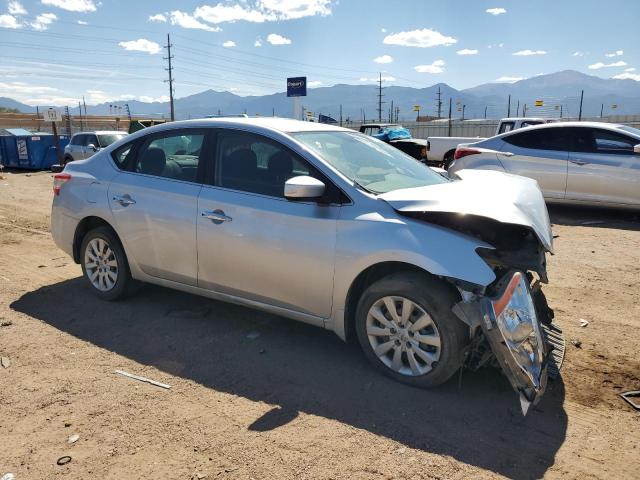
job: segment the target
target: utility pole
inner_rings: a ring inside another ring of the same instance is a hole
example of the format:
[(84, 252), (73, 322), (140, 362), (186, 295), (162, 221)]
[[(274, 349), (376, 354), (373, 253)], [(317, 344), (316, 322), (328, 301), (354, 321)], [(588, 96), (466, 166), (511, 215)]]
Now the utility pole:
[(488, 118), (487, 117), (487, 106), (485, 106), (484, 113), (484, 119)]
[(601, 107), (600, 118), (603, 118), (603, 110), (604, 104), (601, 104)]
[(517, 106), (516, 117), (520, 116), (519, 115), (519, 109), (520, 107), (519, 98), (517, 102)]
[(78, 103), (80, 118), (80, 129), (81, 131), (84, 130), (83, 122), (82, 117), (82, 107), (80, 101)]
[(438, 119), (441, 118), (442, 103), (441, 98), (441, 88), (439, 85), (438, 89), (437, 98), (437, 117)]
[(525, 103), (523, 106), (523, 116), (526, 116), (527, 106)]
[(465, 112), (466, 104), (463, 104), (462, 109), (462, 116), (461, 120), (463, 120), (464, 122), (465, 116)]
[(511, 99), (511, 95), (509, 95), (508, 98), (508, 108), (507, 117), (510, 118), (510, 111)]
[(383, 96), (382, 91), (383, 90), (382, 85), (382, 77), (380, 72), (379, 75), (379, 79), (378, 100), (378, 121), (381, 122), (382, 120), (382, 104), (387, 102), (382, 101)]
[(563, 106), (561, 103), (560, 108), (560, 118), (563, 118)]
[(342, 108), (342, 104), (340, 104), (339, 112), (340, 116), (340, 125), (341, 127), (343, 123)]
[(174, 99), (173, 96), (174, 89), (173, 88), (173, 74), (172, 59), (174, 58), (171, 54), (171, 49), (172, 45), (170, 42), (170, 36), (171, 35), (167, 34), (167, 44), (165, 47), (168, 52), (168, 56), (162, 58), (168, 61), (168, 68), (164, 70), (168, 71), (169, 79), (164, 81), (169, 83), (170, 111), (170, 117), (171, 121), (175, 121)]
[(399, 115), (400, 107), (398, 106), (396, 106), (395, 113), (395, 122), (397, 123), (399, 120)]
[(450, 98), (449, 104), (448, 123), (448, 136), (451, 137), (451, 131), (452, 125), (451, 126), (452, 107), (452, 98)]
[(579, 109), (579, 119), (577, 120), (581, 121), (582, 115), (583, 100), (584, 90), (581, 90), (580, 104)]
[(393, 122), (393, 121), (394, 103), (392, 99), (391, 104), (389, 119), (389, 122)]
[(86, 122), (87, 113), (87, 109), (84, 95), (83, 94), (82, 100), (84, 107), (84, 114), (85, 120)]

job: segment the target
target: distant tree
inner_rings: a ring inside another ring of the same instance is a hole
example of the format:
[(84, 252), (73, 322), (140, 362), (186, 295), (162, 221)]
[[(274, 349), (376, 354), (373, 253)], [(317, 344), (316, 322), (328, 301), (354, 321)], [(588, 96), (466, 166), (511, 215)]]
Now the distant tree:
[(16, 108), (12, 108), (4, 107), (0, 106), (0, 113), (20, 113), (20, 111)]

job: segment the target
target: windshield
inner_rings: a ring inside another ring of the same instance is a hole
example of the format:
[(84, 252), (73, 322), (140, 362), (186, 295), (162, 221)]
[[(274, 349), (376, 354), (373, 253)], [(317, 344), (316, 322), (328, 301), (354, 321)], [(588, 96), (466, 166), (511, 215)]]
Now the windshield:
[(399, 150), (380, 141), (359, 133), (339, 132), (302, 132), (291, 134), (294, 138), (316, 153), (337, 170), (345, 176), (367, 190), (376, 193), (386, 193), (394, 190), (426, 186), (437, 184), (446, 183), (446, 179), (423, 164)]
[(104, 134), (98, 135), (98, 138), (99, 146), (103, 148), (108, 146), (125, 137), (127, 135), (123, 133), (124, 134)]
[(624, 131), (633, 135), (639, 138), (640, 138), (640, 129), (635, 128), (633, 127), (622, 125), (619, 128)]

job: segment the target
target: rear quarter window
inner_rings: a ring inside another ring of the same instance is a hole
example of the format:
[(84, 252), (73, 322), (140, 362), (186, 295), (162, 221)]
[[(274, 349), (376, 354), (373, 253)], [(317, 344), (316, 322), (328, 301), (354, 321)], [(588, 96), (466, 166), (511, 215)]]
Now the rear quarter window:
[(120, 147), (112, 152), (111, 156), (115, 163), (118, 168), (122, 170), (126, 170), (126, 166), (129, 165), (134, 153), (134, 146), (135, 142), (131, 142)]

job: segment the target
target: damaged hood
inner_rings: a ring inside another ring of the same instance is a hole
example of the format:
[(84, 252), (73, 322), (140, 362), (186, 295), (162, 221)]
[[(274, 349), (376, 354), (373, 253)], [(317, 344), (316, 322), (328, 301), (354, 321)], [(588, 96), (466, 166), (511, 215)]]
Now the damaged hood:
[(395, 190), (378, 196), (400, 212), (431, 212), (454, 213), (483, 217), (507, 224), (513, 224), (531, 228), (547, 251), (553, 252), (553, 238), (546, 205), (536, 181), (528, 178), (490, 170), (462, 170), (455, 173), (460, 179), (445, 183), (423, 187)]

